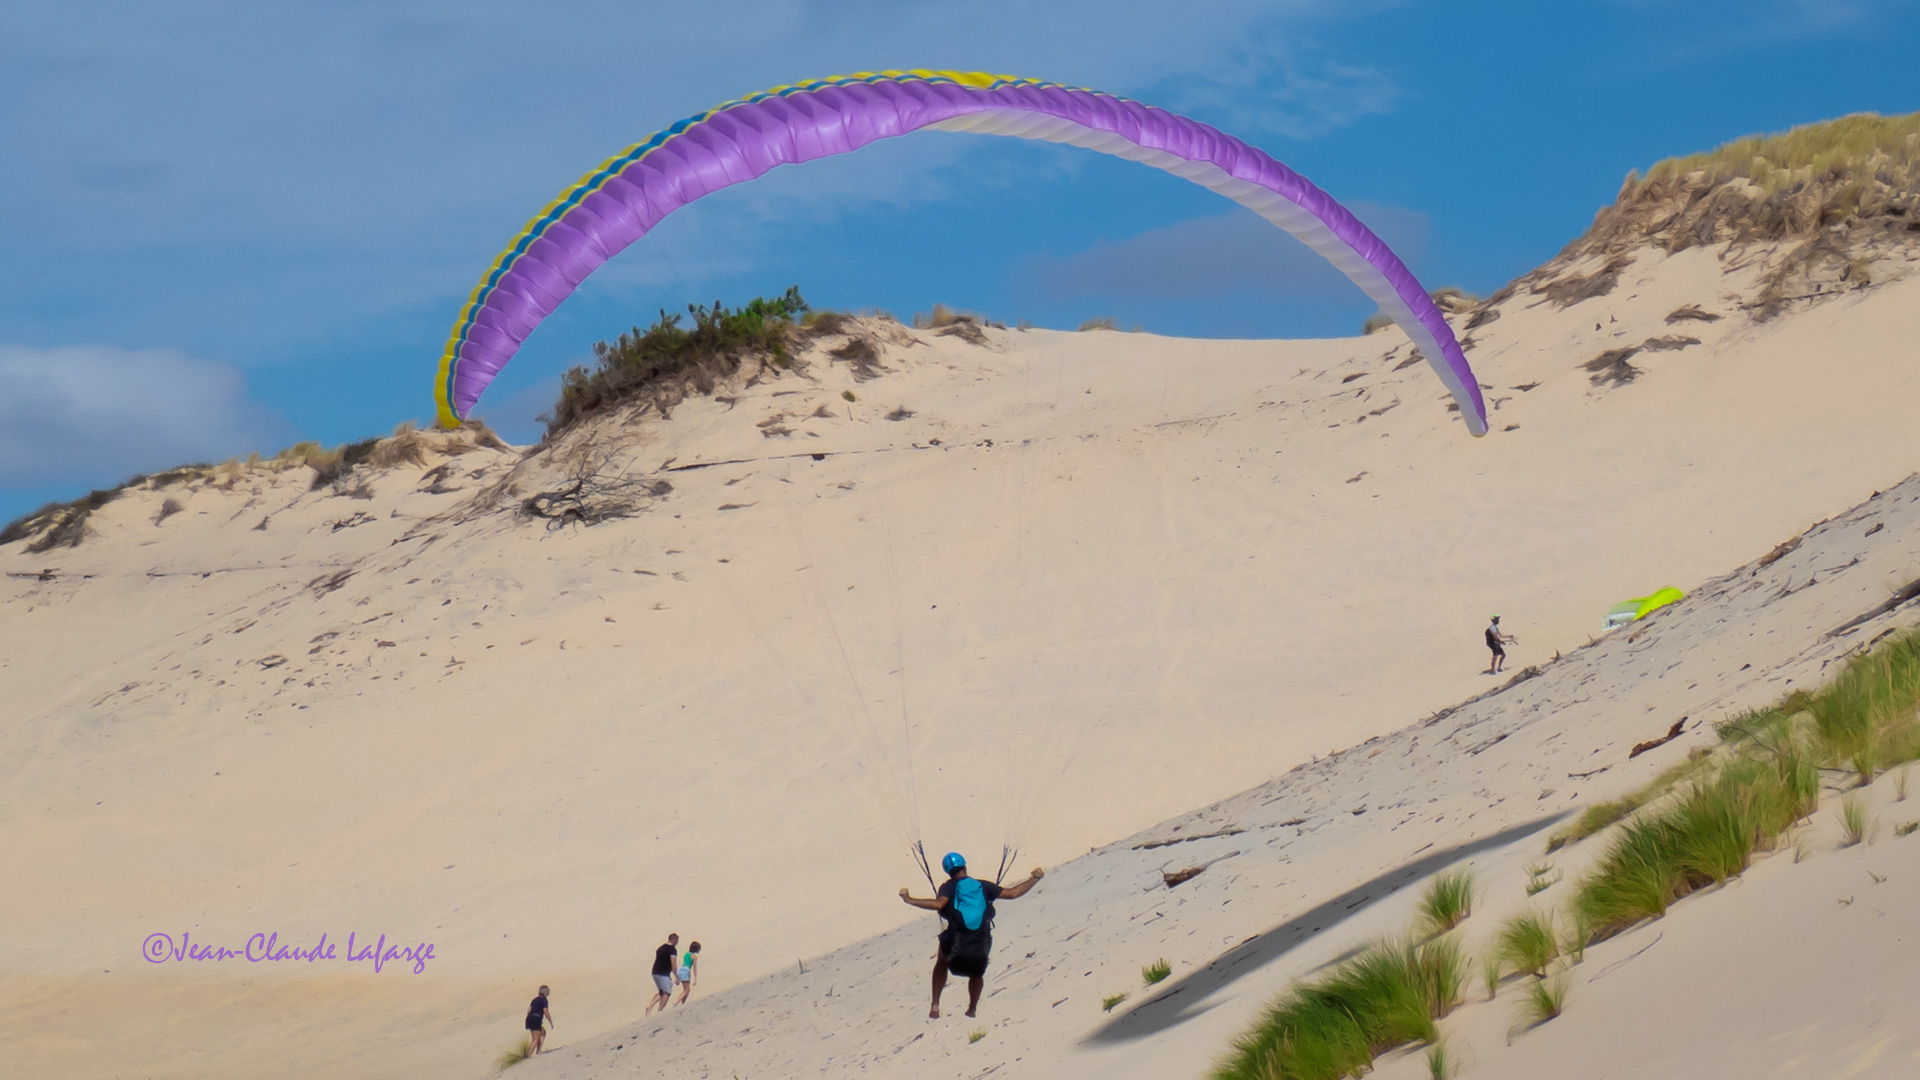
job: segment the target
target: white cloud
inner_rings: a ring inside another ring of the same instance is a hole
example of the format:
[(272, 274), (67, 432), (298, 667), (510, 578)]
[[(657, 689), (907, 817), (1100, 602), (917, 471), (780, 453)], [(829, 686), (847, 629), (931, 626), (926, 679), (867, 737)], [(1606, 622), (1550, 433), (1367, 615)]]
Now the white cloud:
[(220, 460), (256, 449), (269, 449), (288, 433), (285, 420), (248, 396), (245, 375), (233, 367), (195, 359), (175, 349), (130, 350), (105, 346), (73, 346), (45, 349), (0, 344), (0, 488), (110, 483), (131, 474), (190, 462)]
[(1232, 62), (1201, 76), (1176, 77), (1168, 81), (1169, 104), (1184, 111), (1200, 114), (1224, 129), (1247, 136), (1264, 131), (1303, 141), (1321, 138), (1364, 117), (1392, 112), (1402, 100), (1402, 90), (1378, 69), (1277, 48), (1247, 51)]
[[(659, 126), (767, 84), (878, 66), (927, 65), (1014, 72), (1190, 107), (1208, 121), (1304, 136), (1328, 130), (1394, 99), (1379, 74), (1329, 61), (1303, 61), (1314, 25), (1379, 7), (1379, 0), (1218, 0), (1203, 15), (1169, 11), (1161, 0), (985, 0), (957, 5), (947, 0), (721, 0), (699, 5), (644, 5), (598, 0), (551, 10), (493, 0), (405, 0), (375, 5), (146, 4), (119, 0), (78, 15), (62, 5), (0, 5), (0, 172), (0, 224), (27, 275), (0, 272), (0, 316), (41, 336), (70, 337), (80, 325), (129, 328), (251, 352), (399, 310), (447, 304), (463, 293), (527, 216), (594, 163)], [(876, 147), (840, 169), (826, 162), (763, 182), (729, 202), (706, 253), (785, 222), (830, 221), (849, 208), (925, 206), (980, 182), (978, 141), (927, 139), (897, 151)], [(84, 293), (106, 263), (144, 286)], [(1261, 103), (1249, 111), (1233, 99), (1252, 86)]]

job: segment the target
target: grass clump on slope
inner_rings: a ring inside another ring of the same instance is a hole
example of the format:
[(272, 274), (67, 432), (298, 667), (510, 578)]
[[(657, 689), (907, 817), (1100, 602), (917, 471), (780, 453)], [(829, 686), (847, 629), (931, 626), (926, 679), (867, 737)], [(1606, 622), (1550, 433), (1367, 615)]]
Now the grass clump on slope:
[(1522, 1021), (1529, 1026), (1536, 1026), (1558, 1017), (1564, 1009), (1569, 982), (1565, 973), (1551, 978), (1536, 979), (1528, 985), (1526, 994), (1522, 1000)]
[(495, 1066), (497, 1071), (503, 1071), (529, 1059), (532, 1055), (532, 1044), (530, 1036), (521, 1038), (518, 1044), (506, 1050), (500, 1052), (495, 1059)]
[(1812, 812), (1818, 802), (1818, 776), (1807, 758), (1789, 751), (1766, 759), (1741, 759), (1725, 764), (1714, 776), (1696, 781), (1674, 800), (1623, 825), (1621, 833), (1591, 873), (1580, 883), (1573, 901), (1578, 916), (1590, 926), (1595, 939), (1604, 939), (1642, 920), (1663, 915), (1672, 902), (1697, 889), (1722, 882), (1745, 871), (1755, 850), (1772, 846), (1789, 827)]
[(1419, 916), (1424, 929), (1431, 935), (1443, 934), (1455, 927), (1471, 915), (1474, 886), (1473, 878), (1469, 870), (1442, 872), (1432, 880), (1423, 894), (1419, 907)]
[(1544, 977), (1547, 967), (1560, 956), (1560, 947), (1551, 916), (1534, 911), (1527, 911), (1508, 920), (1498, 936), (1497, 951), (1508, 971)]
[(1710, 765), (1705, 757), (1697, 757), (1671, 767), (1647, 784), (1615, 799), (1589, 805), (1574, 821), (1550, 834), (1546, 851), (1551, 853), (1563, 847), (1587, 838), (1624, 819), (1640, 808), (1661, 798), (1683, 782), (1705, 770)]
[(1229, 1056), (1214, 1072), (1215, 1080), (1332, 1080), (1364, 1071), (1378, 1054), (1405, 1043), (1431, 1043), (1438, 1037), (1434, 1021), (1457, 1005), (1468, 967), (1456, 941), (1444, 938), (1420, 944), (1379, 942), (1316, 981), (1295, 986), (1269, 1009), (1252, 1031), (1239, 1038)]
[[(1663, 916), (1668, 905), (1686, 894), (1745, 872), (1755, 851), (1773, 848), (1793, 825), (1812, 814), (1820, 806), (1820, 769), (1854, 774), (1860, 784), (1870, 783), (1878, 771), (1920, 758), (1920, 632), (1910, 632), (1850, 661), (1838, 676), (1816, 692), (1797, 691), (1774, 705), (1720, 725), (1724, 753), (1702, 758), (1693, 777), (1670, 798), (1639, 798), (1648, 807), (1626, 822), (1610, 848), (1576, 890), (1573, 909), (1598, 941), (1643, 920)], [(1853, 844), (1871, 833), (1858, 802), (1841, 811), (1846, 840)]]

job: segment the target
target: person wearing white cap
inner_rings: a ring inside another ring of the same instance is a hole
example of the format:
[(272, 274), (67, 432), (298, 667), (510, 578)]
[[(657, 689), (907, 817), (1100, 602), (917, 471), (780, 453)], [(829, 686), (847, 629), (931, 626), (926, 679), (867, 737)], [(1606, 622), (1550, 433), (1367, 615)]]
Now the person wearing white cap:
[(1507, 643), (1517, 643), (1517, 637), (1503, 632), (1500, 627), (1500, 614), (1493, 614), (1484, 635), (1485, 642), (1491, 653), (1491, 660), (1488, 675), (1501, 673), (1506, 656), (1503, 645)]

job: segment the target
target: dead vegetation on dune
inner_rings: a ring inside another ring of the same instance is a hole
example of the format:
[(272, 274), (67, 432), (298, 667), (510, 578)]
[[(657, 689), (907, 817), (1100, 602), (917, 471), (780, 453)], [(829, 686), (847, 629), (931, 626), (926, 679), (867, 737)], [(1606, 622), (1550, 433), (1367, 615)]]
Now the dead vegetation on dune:
[(1590, 381), (1597, 386), (1620, 386), (1633, 381), (1643, 372), (1628, 361), (1642, 350), (1636, 346), (1608, 350), (1583, 364), (1581, 368), (1591, 374)]
[(1608, 349), (1582, 364), (1580, 368), (1590, 374), (1592, 385), (1603, 387), (1615, 387), (1631, 383), (1644, 371), (1629, 362), (1631, 358), (1643, 352), (1671, 352), (1701, 344), (1700, 339), (1684, 335), (1666, 335), (1647, 339), (1636, 345)]
[[(1661, 161), (1643, 177), (1630, 172), (1613, 204), (1600, 210), (1590, 228), (1549, 262), (1500, 290), (1472, 314), (1467, 330), (1498, 318), (1497, 306), (1520, 293), (1538, 296), (1562, 308), (1610, 293), (1637, 253), (1647, 249), (1671, 255), (1691, 248), (1725, 245), (1719, 255), (1730, 267), (1761, 266), (1761, 290), (1744, 306), (1757, 321), (1764, 321), (1800, 302), (1813, 302), (1874, 284), (1877, 264), (1894, 257), (1902, 261), (1920, 244), (1920, 113), (1892, 117), (1858, 114), (1773, 135), (1742, 138), (1706, 153)], [(1669, 322), (1720, 317), (1690, 305), (1669, 316)]]
[(61, 547), (77, 547), (89, 533), (88, 519), (94, 511), (119, 497), (125, 488), (97, 489), (79, 499), (64, 503), (50, 503), (9, 523), (0, 533), (0, 545), (26, 540), (30, 540), (25, 550), (29, 553), (41, 553)]
[[(281, 452), (276, 460), (304, 465), (312, 471), (309, 491), (331, 490), (332, 494), (362, 498), (372, 497), (368, 484), (374, 473), (387, 471), (403, 466), (425, 466), (432, 456), (457, 457), (479, 448), (506, 451), (513, 449), (480, 421), (465, 421), (459, 429), (419, 429), (411, 420), (398, 425), (390, 437), (375, 437), (328, 449), (317, 443), (302, 443)], [(435, 479), (436, 494), (451, 490)]]
[[(425, 466), (432, 456), (453, 457), (481, 447), (504, 452), (513, 449), (480, 421), (468, 421), (455, 430), (420, 430), (411, 421), (399, 425), (391, 436), (371, 438), (327, 449), (318, 442), (300, 442), (268, 457), (257, 453), (218, 464), (191, 464), (151, 474), (136, 475), (114, 487), (95, 490), (76, 500), (47, 504), (0, 527), (0, 545), (26, 541), (25, 553), (41, 553), (58, 548), (75, 548), (95, 532), (90, 522), (92, 514), (130, 492), (180, 489), (183, 495), (203, 487), (226, 492), (250, 480), (303, 468), (311, 471), (306, 490), (369, 499), (372, 474), (406, 465)], [(185, 508), (177, 497), (166, 497), (151, 520), (156, 526)], [(434, 480), (433, 493), (453, 490)]]
[(517, 511), (524, 517), (545, 520), (549, 532), (572, 524), (591, 526), (606, 521), (635, 516), (672, 492), (671, 482), (655, 477), (625, 477), (596, 466), (580, 470), (570, 480), (554, 489), (535, 494), (520, 501)]
[(956, 309), (942, 303), (934, 303), (931, 313), (918, 313), (914, 316), (912, 324), (915, 329), (930, 330), (941, 336), (955, 336), (972, 344), (986, 344), (984, 327), (991, 326), (998, 329), (1005, 329), (1003, 324), (997, 323), (977, 314)]

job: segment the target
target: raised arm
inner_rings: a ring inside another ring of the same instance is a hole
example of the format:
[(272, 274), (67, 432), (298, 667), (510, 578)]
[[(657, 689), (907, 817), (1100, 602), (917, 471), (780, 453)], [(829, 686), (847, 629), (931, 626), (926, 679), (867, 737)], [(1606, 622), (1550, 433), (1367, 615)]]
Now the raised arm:
[(1000, 899), (1016, 899), (1025, 895), (1045, 874), (1043, 868), (1035, 867), (1027, 879), (1015, 885), (1004, 888), (1000, 895)]
[(902, 887), (899, 891), (900, 898), (910, 906), (936, 912), (942, 910), (948, 902), (945, 897), (917, 898), (910, 895), (909, 889)]

